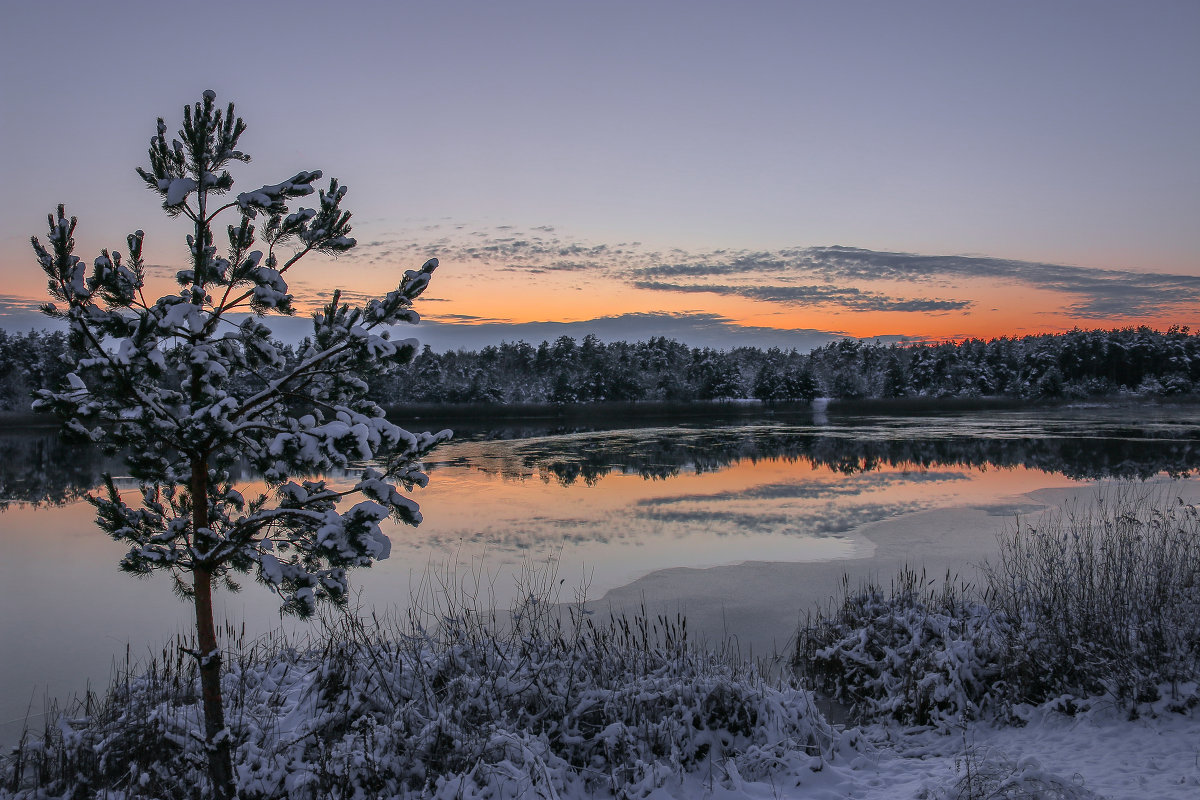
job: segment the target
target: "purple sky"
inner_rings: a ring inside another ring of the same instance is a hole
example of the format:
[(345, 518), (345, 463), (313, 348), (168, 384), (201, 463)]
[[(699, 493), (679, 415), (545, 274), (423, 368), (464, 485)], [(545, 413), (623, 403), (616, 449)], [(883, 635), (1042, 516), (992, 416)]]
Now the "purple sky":
[[(391, 242), (417, 259), (428, 242), (454, 254), (472, 237), (552, 226), (557, 241), (631, 247), (637, 270), (730, 250), (760, 253), (837, 245), (894, 253), (973, 255), (1081, 269), (1080, 281), (1113, 277), (1106, 270), (1180, 277), (1185, 300), (1200, 293), (1200, 130), (1200, 2), (1179, 2), (576, 2), (210, 2), (195, 4), (151, 2), (8, 4), (0, 28), (0, 134), (7, 191), (0, 194), (0, 315), (42, 297), (27, 237), (43, 233), (45, 213), (60, 201), (80, 217), (80, 255), (119, 244), (133, 227), (145, 228), (152, 259), (178, 264), (182, 234), (135, 178), (157, 115), (178, 127), (181, 106), (211, 87), (251, 125), (242, 143), (256, 160), (242, 172), (241, 188), (279, 180), (303, 168), (320, 168), (349, 184), (359, 241), (376, 243), (379, 257), (338, 268), (341, 282), (376, 292), (370, 272), (417, 265), (385, 263)], [(729, 326), (847, 331), (857, 335), (998, 334), (1006, 316), (930, 327), (918, 317), (832, 319), (780, 301), (723, 282), (716, 290), (624, 275), (622, 285), (638, 287), (604, 306), (605, 279), (580, 279), (569, 288), (597, 296), (554, 315), (547, 300), (525, 300), (514, 263), (445, 262), (440, 297), (463, 321), (499, 324), (570, 320), (664, 311), (698, 325), (715, 316)], [(987, 303), (987, 284), (960, 272), (907, 292), (921, 301), (953, 296), (978, 311)], [(1034, 288), (1063, 299), (1061, 316), (1021, 324), (1060, 329), (1087, 317), (1060, 278)], [(486, 314), (477, 301), (491, 284), (503, 307)], [(1164, 307), (1156, 322), (1191, 321)], [(616, 263), (588, 267), (612, 278)]]

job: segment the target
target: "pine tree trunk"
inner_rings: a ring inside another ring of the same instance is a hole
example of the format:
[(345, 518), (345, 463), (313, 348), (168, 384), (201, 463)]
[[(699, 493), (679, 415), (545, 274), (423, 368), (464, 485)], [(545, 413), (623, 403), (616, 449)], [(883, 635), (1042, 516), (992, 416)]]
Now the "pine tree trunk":
[[(205, 735), (210, 776), (216, 800), (227, 800), (235, 794), (232, 772), (230, 738), (226, 727), (221, 686), (221, 662), (214, 621), (212, 601), (212, 572), (208, 565), (198, 565), (193, 568), (195, 610), (202, 698), (205, 721)], [(193, 534), (208, 527), (207, 488), (208, 477), (206, 458), (195, 458), (192, 463), (191, 488), (192, 492)]]
[(198, 648), (201, 654), (199, 664), (210, 779), (214, 789), (214, 797), (218, 800), (226, 800), (234, 794), (229, 734), (226, 728), (221, 687), (221, 663), (217, 641), (212, 607), (211, 584), (211, 574), (207, 568), (197, 568), (194, 572), (195, 607), (198, 642)]

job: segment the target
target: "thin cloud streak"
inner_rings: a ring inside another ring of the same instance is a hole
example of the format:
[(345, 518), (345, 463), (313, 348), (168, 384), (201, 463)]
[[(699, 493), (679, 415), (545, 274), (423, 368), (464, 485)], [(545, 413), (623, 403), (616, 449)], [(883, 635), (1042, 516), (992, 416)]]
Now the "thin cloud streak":
[[(548, 226), (521, 231), (507, 226), (465, 232), (461, 226), (431, 225), (425, 229), (427, 240), (377, 238), (349, 256), (361, 263), (416, 263), (434, 253), (446, 263), (488, 264), (498, 271), (543, 274), (550, 272), (592, 273), (646, 291), (681, 293), (711, 293), (791, 306), (820, 305), (864, 312), (885, 311), (918, 313), (964, 311), (977, 306), (972, 300), (926, 297), (891, 297), (879, 291), (845, 284), (886, 282), (942, 285), (956, 281), (989, 281), (1026, 287), (1063, 296), (1062, 314), (1098, 320), (1169, 314), (1186, 305), (1200, 303), (1200, 276), (1078, 266), (968, 255), (934, 255), (869, 250), (847, 246), (799, 247), (752, 251), (723, 249), (690, 251), (679, 247), (660, 252), (636, 242), (582, 243)], [(719, 285), (702, 282), (703, 278), (721, 278)]]
[(878, 293), (865, 291), (850, 287), (824, 286), (746, 286), (699, 284), (681, 284), (647, 281), (635, 281), (633, 285), (638, 288), (661, 291), (741, 296), (746, 298), (797, 306), (833, 306), (856, 311), (904, 311), (927, 312), (961, 310), (971, 307), (971, 301), (963, 301), (928, 299), (894, 299)]
[(1091, 268), (1036, 262), (968, 256), (932, 256), (904, 253), (879, 252), (847, 247), (827, 247), (806, 250), (815, 271), (832, 280), (898, 280), (921, 282), (940, 277), (955, 277), (969, 279), (988, 278), (1023, 283), (1037, 288), (1082, 298), (1066, 307), (1066, 311), (1089, 317), (1103, 317), (1161, 313), (1180, 304), (1200, 302), (1200, 276)]
[(34, 314), (40, 315), (40, 309), (44, 301), (37, 301), (9, 295), (0, 295), (0, 317)]

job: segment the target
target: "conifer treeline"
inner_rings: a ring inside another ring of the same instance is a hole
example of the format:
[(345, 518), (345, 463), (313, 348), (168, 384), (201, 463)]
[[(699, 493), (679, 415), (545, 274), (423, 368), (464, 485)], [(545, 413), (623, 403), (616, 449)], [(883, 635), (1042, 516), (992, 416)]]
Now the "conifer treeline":
[(652, 401), (681, 402), (718, 399), (805, 400), (818, 396), (845, 398), (950, 397), (1080, 398), (1131, 393), (1155, 397), (1200, 392), (1200, 336), (1181, 326), (1162, 332), (1143, 327), (1112, 330), (1074, 330), (1067, 333), (928, 344), (892, 344), (846, 339), (806, 352), (740, 347), (725, 351), (690, 347), (668, 338), (606, 344), (591, 334), (579, 342), (567, 336), (535, 346), (524, 342), (507, 342), (480, 350), (436, 353), (426, 347), (413, 362), (386, 382), (372, 382), (372, 389), (380, 402), (541, 402)]
[(0, 329), (0, 410), (30, 411), (33, 390), (46, 386), (56, 386), (62, 381), (69, 370), (68, 362), (62, 358), (67, 351), (68, 341), (66, 334), (60, 332), (32, 331), (24, 334), (12, 333)]
[[(727, 351), (692, 347), (661, 337), (638, 343), (617, 342), (606, 344), (591, 334), (579, 341), (566, 336), (536, 345), (508, 341), (476, 351), (434, 352), (427, 347), (409, 364), (390, 376), (363, 375), (375, 400), (382, 403), (566, 403), (612, 401), (688, 401), (754, 398), (766, 401), (806, 400), (819, 396), (842, 398), (952, 397), (1079, 398), (1119, 395), (1167, 396), (1200, 393), (1200, 335), (1178, 325), (1162, 332), (1145, 327), (1108, 330), (1075, 330), (1065, 333), (939, 343), (896, 344), (844, 339), (807, 352), (739, 347)], [(60, 380), (66, 370), (61, 357), (67, 343), (62, 333), (8, 334), (0, 330), (0, 408), (25, 410), (31, 388)]]

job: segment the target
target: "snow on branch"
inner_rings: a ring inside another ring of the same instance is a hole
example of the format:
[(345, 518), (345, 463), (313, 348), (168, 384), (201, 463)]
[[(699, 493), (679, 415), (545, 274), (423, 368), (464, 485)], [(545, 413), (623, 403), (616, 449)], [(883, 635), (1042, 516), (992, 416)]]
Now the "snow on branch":
[[(125, 454), (129, 472), (143, 486), (139, 504), (126, 500), (110, 481), (93, 500), (101, 529), (129, 546), (120, 568), (138, 574), (167, 569), (182, 587), (187, 572), (217, 579), (252, 570), (298, 614), (311, 614), (318, 599), (341, 600), (347, 592), (346, 571), (388, 556), (391, 547), (382, 525), (388, 518), (414, 526), (422, 521), (418, 505), (407, 493), (428, 483), (419, 460), (451, 432), (413, 434), (388, 421), (380, 407), (366, 398), (362, 373), (386, 373), (414, 356), (416, 341), (391, 339), (388, 326), (420, 320), (411, 305), (428, 283), (437, 261), (406, 273), (397, 289), (356, 309), (342, 303), (337, 292), (323, 314), (315, 315), (311, 343), (298, 353), (272, 339), (270, 329), (253, 317), (226, 331), (219, 326), (229, 313), (248, 306), (258, 314), (292, 312), (286, 272), (310, 251), (338, 254), (355, 246), (344, 201), (348, 190), (336, 180), (317, 193), (320, 171), (299, 172), (290, 179), (241, 193), (223, 206), (210, 201), (234, 186), (225, 164), (250, 159), (235, 146), (245, 126), (232, 107), (218, 109), (212, 92), (184, 111), (184, 125), (172, 140), (160, 118), (149, 146), (149, 166), (137, 170), (145, 185), (159, 196), (168, 215), (187, 217), (190, 264), (178, 273), (179, 292), (144, 300), (143, 233), (129, 235), (127, 254), (105, 250), (89, 266), (73, 253), (76, 222), (61, 205), (51, 216), (45, 245), (35, 237), (31, 241), (54, 304), (47, 311), (69, 322), (72, 365), (63, 385), (39, 391), (37, 407), (59, 414), (67, 431)], [(249, 466), (273, 488), (250, 501), (231, 477)], [(361, 468), (361, 479), (344, 488), (294, 477)], [(238, 217), (227, 227), (229, 252), (219, 255), (213, 238), (214, 219), (226, 212)], [(291, 239), (299, 249), (282, 264), (275, 254), (276, 246)], [(289, 201), (319, 193), (316, 208), (288, 208)], [(341, 511), (338, 503), (353, 496), (357, 500)], [(252, 219), (266, 217), (257, 233)], [(266, 244), (255, 250), (256, 233)]]
[(322, 178), (322, 172), (318, 171), (298, 173), (290, 179), (277, 184), (264, 186), (252, 191), (239, 194), (236, 201), (243, 214), (254, 218), (260, 211), (272, 214), (281, 214), (287, 211), (286, 199), (302, 197), (313, 193), (312, 181)]

